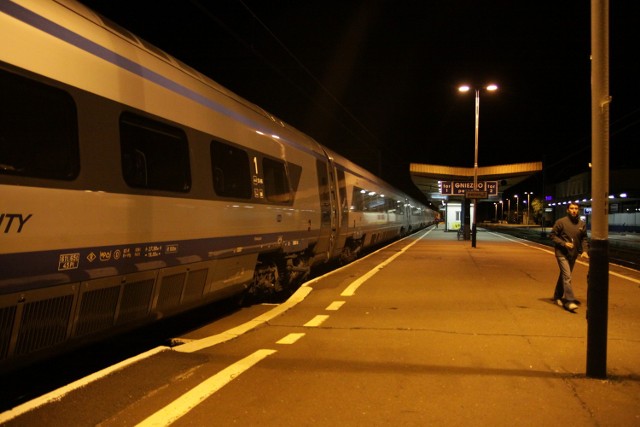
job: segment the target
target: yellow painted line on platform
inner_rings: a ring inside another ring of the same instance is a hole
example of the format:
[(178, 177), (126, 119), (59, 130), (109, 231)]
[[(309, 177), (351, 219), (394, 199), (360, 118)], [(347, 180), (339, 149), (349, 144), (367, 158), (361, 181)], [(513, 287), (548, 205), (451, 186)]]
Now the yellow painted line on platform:
[(293, 344), (306, 335), (304, 334), (306, 333), (291, 333), (276, 342), (278, 344)]
[(417, 239), (383, 262), (347, 286), (347, 287), (341, 294), (341, 296), (353, 296), (358, 288), (365, 282), (373, 276), (382, 269), (393, 261), (414, 245), (424, 237), (431, 232), (432, 228)]
[(277, 350), (265, 349), (261, 349), (229, 366), (203, 382), (171, 403), (136, 425), (140, 427), (168, 426), (176, 421), (241, 374), (246, 371), (257, 363), (270, 355), (274, 354)]
[[(555, 256), (555, 253), (553, 249), (550, 250), (546, 247), (540, 247), (529, 244), (522, 241), (511, 238), (505, 236), (500, 234), (494, 233), (498, 236), (510, 241), (522, 244), (522, 245), (548, 253)], [(617, 272), (609, 271), (609, 275), (613, 276), (639, 284), (640, 284), (640, 280), (634, 278)], [(576, 262), (585, 266), (589, 265), (588, 261), (584, 261), (578, 258)]]
[(0, 424), (3, 424), (18, 416), (44, 405), (52, 402), (61, 400), (66, 395), (73, 391), (84, 387), (91, 383), (107, 376), (117, 371), (148, 357), (152, 356), (161, 352), (169, 350), (169, 347), (157, 347), (139, 355), (133, 357), (104, 369), (44, 395), (29, 401), (12, 409), (0, 414)]
[(640, 280), (615, 272), (609, 271), (609, 273), (610, 275), (618, 277), (635, 283), (640, 284)]
[(315, 327), (319, 326), (330, 317), (327, 315), (316, 315), (316, 316), (305, 324), (302, 326), (307, 327)]
[(303, 285), (285, 302), (277, 306), (265, 313), (245, 323), (222, 333), (191, 342), (175, 347), (174, 350), (178, 352), (191, 353), (228, 341), (237, 337), (278, 316), (303, 300), (313, 289)]
[(334, 301), (328, 306), (327, 306), (325, 310), (330, 311), (335, 311), (339, 310), (345, 302), (346, 301)]

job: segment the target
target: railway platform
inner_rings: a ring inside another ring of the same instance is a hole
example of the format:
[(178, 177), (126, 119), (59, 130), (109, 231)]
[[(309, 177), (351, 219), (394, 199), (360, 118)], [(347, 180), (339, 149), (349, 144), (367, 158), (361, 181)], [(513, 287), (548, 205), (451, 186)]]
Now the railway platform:
[[(480, 228), (475, 249), (466, 241), (458, 241), (455, 233), (431, 227), (333, 272), (308, 282), (283, 304), (253, 306), (177, 338), (184, 344), (132, 363), (46, 402), (10, 419), (3, 413), (7, 425), (170, 425), (296, 425), (512, 426), (517, 425), (628, 426), (640, 425), (640, 272), (611, 265), (610, 272), (607, 354), (607, 377), (600, 379), (586, 376), (587, 338), (587, 283), (588, 261), (578, 260), (574, 272), (574, 291), (583, 304), (576, 313), (565, 311), (551, 300), (558, 272), (552, 248)], [(242, 373), (230, 368), (258, 354), (263, 357)], [(191, 407), (180, 409), (181, 402), (196, 389), (212, 393), (190, 398)], [(225, 374), (222, 385), (207, 382)]]

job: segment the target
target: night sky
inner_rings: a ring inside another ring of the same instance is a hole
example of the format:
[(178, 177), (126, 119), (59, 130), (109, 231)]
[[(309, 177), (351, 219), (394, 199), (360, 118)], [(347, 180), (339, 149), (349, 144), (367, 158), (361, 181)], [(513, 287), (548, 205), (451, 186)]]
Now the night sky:
[[(590, 2), (585, 0), (556, 1), (406, 0), (371, 1), (295, 0), (86, 0), (81, 2), (252, 102), (394, 184), (410, 188), (409, 162), (472, 167), (474, 154), (474, 95), (457, 93), (457, 86), (466, 82), (479, 87), (493, 81), (501, 87), (498, 92), (480, 95), (479, 166), (536, 161), (544, 161), (547, 179), (556, 180), (587, 170), (591, 153), (590, 36)], [(640, 156), (640, 99), (637, 9), (634, 1), (612, 1), (610, 22), (611, 168), (637, 167)]]

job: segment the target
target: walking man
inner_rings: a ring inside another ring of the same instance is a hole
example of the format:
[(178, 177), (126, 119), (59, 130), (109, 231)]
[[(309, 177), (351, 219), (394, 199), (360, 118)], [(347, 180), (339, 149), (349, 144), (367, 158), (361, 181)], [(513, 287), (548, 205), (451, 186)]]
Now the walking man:
[(556, 221), (551, 231), (550, 235), (555, 247), (555, 254), (560, 272), (556, 285), (553, 300), (559, 305), (572, 312), (576, 310), (581, 303), (575, 298), (572, 287), (572, 273), (576, 260), (579, 256), (588, 257), (588, 245), (586, 223), (579, 218), (579, 205), (576, 203), (570, 203), (568, 207), (566, 216)]

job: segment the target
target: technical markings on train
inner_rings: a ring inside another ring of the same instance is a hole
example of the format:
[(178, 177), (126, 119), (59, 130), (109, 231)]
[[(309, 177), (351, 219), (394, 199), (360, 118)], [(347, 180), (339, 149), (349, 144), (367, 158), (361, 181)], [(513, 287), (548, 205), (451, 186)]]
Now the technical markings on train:
[(316, 315), (315, 317), (303, 325), (305, 327), (317, 327), (319, 326), (326, 321), (329, 317), (328, 315)]
[(277, 341), (276, 344), (282, 344), (284, 345), (293, 344), (306, 335), (305, 333), (291, 333)]
[(59, 257), (58, 270), (61, 271), (70, 270), (79, 268), (80, 257), (80, 253), (70, 253), (68, 254), (60, 254)]
[(157, 257), (162, 255), (164, 250), (164, 255), (173, 255), (178, 253), (179, 244), (170, 244), (165, 246), (157, 245), (151, 245), (143, 247), (136, 247), (132, 248), (128, 247), (122, 248), (93, 250), (88, 253), (85, 258), (90, 264), (98, 260), (102, 262), (116, 261), (141, 257)]
[(144, 248), (144, 256), (147, 257), (158, 257), (162, 255), (162, 245), (149, 245)]
[(3, 233), (7, 234), (13, 232), (17, 233), (21, 233), (26, 223), (31, 219), (33, 215), (31, 214), (26, 215), (21, 213), (0, 213), (0, 230), (3, 230)]
[(335, 301), (325, 308), (325, 310), (330, 311), (336, 311), (338, 310), (344, 305), (346, 301)]
[(112, 251), (110, 250), (101, 250), (99, 253), (100, 261), (105, 262), (110, 261), (112, 256)]

